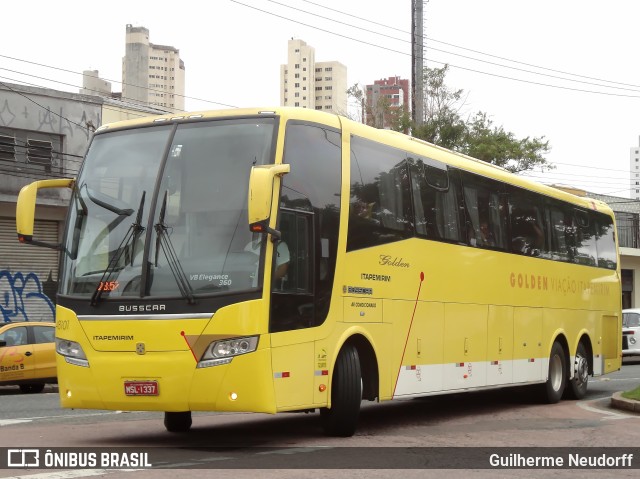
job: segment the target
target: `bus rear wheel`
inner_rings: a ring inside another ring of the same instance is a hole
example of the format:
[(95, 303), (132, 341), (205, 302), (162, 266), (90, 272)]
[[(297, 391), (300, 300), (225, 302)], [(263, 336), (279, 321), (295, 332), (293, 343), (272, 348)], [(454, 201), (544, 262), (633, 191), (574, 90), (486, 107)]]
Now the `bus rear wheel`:
[(360, 363), (358, 353), (354, 346), (349, 345), (344, 347), (340, 352), (336, 361), (331, 386), (331, 408), (324, 408), (320, 409), (322, 427), (326, 435), (341, 437), (351, 437), (355, 432), (357, 425), (362, 397), (362, 383)]
[(567, 379), (567, 370), (565, 353), (564, 349), (560, 343), (554, 342), (550, 354), (548, 376), (546, 383), (540, 385), (540, 392), (541, 400), (546, 403), (553, 404), (559, 402), (565, 390)]
[(164, 424), (167, 431), (174, 433), (187, 432), (191, 428), (192, 422), (191, 411), (187, 411), (185, 412), (164, 412)]
[(569, 386), (566, 391), (565, 396), (571, 399), (583, 399), (586, 395), (588, 386), (589, 374), (589, 362), (588, 362), (586, 349), (582, 342), (577, 347), (573, 368), (573, 379), (569, 379)]

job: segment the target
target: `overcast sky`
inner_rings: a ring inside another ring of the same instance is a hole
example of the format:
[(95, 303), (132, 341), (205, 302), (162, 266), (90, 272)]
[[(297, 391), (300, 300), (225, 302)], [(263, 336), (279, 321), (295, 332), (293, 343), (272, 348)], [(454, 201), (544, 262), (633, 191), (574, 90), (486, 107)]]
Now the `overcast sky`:
[[(81, 85), (82, 70), (99, 70), (101, 77), (112, 81), (113, 91), (120, 91), (121, 63), (124, 54), (126, 23), (149, 28), (151, 43), (176, 46), (186, 66), (186, 108), (192, 110), (279, 105), (279, 65), (286, 62), (287, 42), (291, 37), (300, 38), (315, 48), (317, 61), (339, 61), (347, 66), (349, 86), (395, 75), (411, 78), (411, 1), (346, 0), (295, 0), (127, 1), (115, 0), (100, 4), (68, 0), (58, 2), (31, 0), (25, 12), (25, 4), (10, 2), (3, 6), (4, 25), (0, 31), (0, 81), (20, 82), (77, 92)], [(553, 149), (546, 158), (558, 168), (535, 177), (546, 183), (562, 183), (605, 194), (629, 196), (629, 148), (640, 145), (640, 64), (637, 60), (639, 5), (638, 0), (613, 0), (606, 2), (591, 0), (431, 0), (425, 3), (426, 63), (431, 68), (451, 64), (447, 85), (466, 91), (465, 116), (481, 110), (489, 114), (494, 122), (521, 137), (545, 136)]]

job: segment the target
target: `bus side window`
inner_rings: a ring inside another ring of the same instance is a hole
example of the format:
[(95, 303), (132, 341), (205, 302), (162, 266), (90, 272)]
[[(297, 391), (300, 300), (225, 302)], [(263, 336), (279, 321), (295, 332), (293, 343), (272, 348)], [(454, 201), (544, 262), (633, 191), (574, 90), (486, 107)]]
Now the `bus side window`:
[(511, 251), (515, 253), (522, 254), (529, 256), (543, 256), (547, 249), (547, 244), (544, 225), (544, 218), (542, 214), (542, 210), (535, 196), (523, 190), (516, 188), (512, 188), (509, 192), (509, 209), (511, 232)]

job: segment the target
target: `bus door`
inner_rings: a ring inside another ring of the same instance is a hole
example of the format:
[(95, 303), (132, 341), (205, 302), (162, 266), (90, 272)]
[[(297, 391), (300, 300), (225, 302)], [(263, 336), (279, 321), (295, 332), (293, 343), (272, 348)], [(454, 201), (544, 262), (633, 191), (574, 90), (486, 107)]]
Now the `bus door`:
[(279, 230), (282, 234), (280, 243), (274, 245), (270, 325), (272, 352), (272, 361), (277, 408), (291, 408), (310, 405), (313, 401), (314, 369), (314, 341), (313, 332), (309, 329), (314, 323), (313, 266), (314, 250), (312, 238), (314, 214), (310, 212), (282, 208), (279, 217)]

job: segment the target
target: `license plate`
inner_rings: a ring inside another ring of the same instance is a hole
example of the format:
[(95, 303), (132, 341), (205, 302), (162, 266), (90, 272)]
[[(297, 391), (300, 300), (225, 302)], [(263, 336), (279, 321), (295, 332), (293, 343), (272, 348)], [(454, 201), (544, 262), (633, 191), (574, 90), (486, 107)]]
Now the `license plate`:
[(158, 389), (158, 385), (157, 381), (124, 381), (124, 387), (125, 395), (130, 396), (156, 396), (159, 394)]

